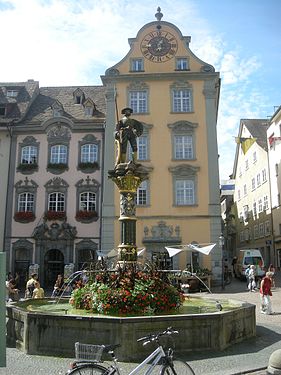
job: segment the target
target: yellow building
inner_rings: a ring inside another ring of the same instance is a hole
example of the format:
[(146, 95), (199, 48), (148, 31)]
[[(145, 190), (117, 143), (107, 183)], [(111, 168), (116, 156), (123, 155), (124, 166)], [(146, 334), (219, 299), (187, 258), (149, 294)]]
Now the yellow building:
[[(221, 230), (217, 139), (216, 126), (220, 84), (219, 74), (213, 67), (196, 57), (189, 48), (190, 37), (184, 36), (176, 26), (162, 20), (163, 15), (158, 7), (155, 21), (148, 23), (141, 28), (135, 38), (129, 39), (130, 50), (122, 60), (107, 70), (101, 78), (106, 89), (107, 112), (105, 142), (105, 154), (104, 167), (105, 173), (103, 199), (102, 250), (116, 248), (120, 239), (119, 218), (119, 194), (112, 181), (108, 180), (106, 172), (114, 167), (115, 154), (114, 145), (114, 129), (122, 109), (128, 107), (133, 109), (132, 117), (143, 124), (144, 132), (138, 139), (138, 161), (150, 171), (149, 180), (142, 183), (137, 193), (137, 247), (145, 247), (148, 260), (155, 260), (164, 268), (183, 269), (191, 262), (190, 253), (183, 253), (171, 259), (165, 249), (167, 245), (187, 244), (192, 242), (203, 243), (218, 242)], [(209, 257), (193, 253), (193, 263), (213, 271), (213, 283), (220, 282), (222, 262), (221, 248), (217, 245)]]

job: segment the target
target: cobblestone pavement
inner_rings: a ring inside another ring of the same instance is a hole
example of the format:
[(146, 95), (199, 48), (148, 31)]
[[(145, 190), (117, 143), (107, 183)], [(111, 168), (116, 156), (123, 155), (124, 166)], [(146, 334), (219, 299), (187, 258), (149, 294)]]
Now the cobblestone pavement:
[[(257, 333), (256, 337), (232, 346), (221, 352), (214, 352), (190, 353), (187, 358), (184, 358), (192, 367), (197, 375), (236, 375), (240, 374), (265, 375), (270, 355), (276, 350), (281, 348), (281, 271), (276, 275), (276, 288), (273, 290), (272, 303), (274, 314), (268, 316), (260, 313), (260, 300), (259, 293), (249, 292), (246, 289), (246, 283), (239, 280), (234, 279), (231, 284), (227, 285), (223, 291), (219, 288), (213, 290), (213, 298), (219, 299), (230, 298), (248, 302), (256, 305), (256, 311)], [(0, 375), (36, 375), (40, 374), (49, 375), (61, 375), (65, 374), (72, 359), (67, 358), (36, 356), (30, 356), (14, 348), (7, 348), (7, 368), (0, 368)], [(122, 375), (127, 375), (136, 364), (122, 363)]]

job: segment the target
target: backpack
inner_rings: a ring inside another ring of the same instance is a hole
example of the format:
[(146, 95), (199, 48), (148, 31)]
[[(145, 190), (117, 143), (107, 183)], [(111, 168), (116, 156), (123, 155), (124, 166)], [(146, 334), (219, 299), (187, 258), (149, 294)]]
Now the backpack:
[(250, 267), (248, 267), (245, 271), (245, 276), (249, 276), (250, 271)]

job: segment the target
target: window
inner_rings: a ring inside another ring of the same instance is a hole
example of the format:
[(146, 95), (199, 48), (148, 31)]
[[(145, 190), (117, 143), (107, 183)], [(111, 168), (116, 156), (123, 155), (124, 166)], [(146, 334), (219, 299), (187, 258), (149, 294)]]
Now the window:
[(243, 176), (242, 175), (242, 169), (243, 168), (239, 167), (239, 177)]
[(279, 172), (278, 162), (277, 164), (276, 162), (275, 167), (275, 175), (278, 176)]
[(247, 158), (245, 161), (245, 170), (248, 170), (249, 168), (249, 162)]
[(266, 182), (267, 180), (267, 178), (266, 169), (263, 169), (262, 172), (262, 182)]
[(255, 178), (252, 178), (252, 191), (255, 190), (256, 186), (256, 182)]
[(173, 112), (191, 112), (191, 90), (189, 89), (182, 89), (178, 90), (174, 89), (173, 92)]
[(246, 205), (243, 207), (244, 215), (244, 220), (247, 220), (248, 218), (249, 210), (248, 209), (248, 205)]
[(18, 93), (18, 91), (16, 90), (7, 90), (6, 96), (9, 97), (17, 97)]
[(56, 192), (52, 193), (50, 193), (48, 197), (48, 209), (49, 211), (64, 212), (65, 210), (65, 197), (64, 193)]
[(242, 190), (238, 189), (238, 200), (242, 199), (241, 198), (241, 191)]
[(271, 235), (270, 234), (270, 223), (271, 222), (267, 221), (265, 223), (265, 236)]
[(98, 160), (98, 145), (94, 144), (83, 144), (85, 145), (81, 146), (81, 161), (82, 163), (86, 162), (85, 163), (89, 162), (92, 163)]
[(259, 236), (259, 229), (258, 225), (255, 225), (254, 228), (254, 239), (257, 239)]
[(96, 194), (91, 192), (84, 192), (80, 194), (80, 198), (79, 209), (82, 211), (96, 211)]
[(192, 180), (176, 180), (176, 205), (192, 205), (195, 203), (194, 186), (194, 181)]
[(243, 242), (244, 240), (244, 231), (241, 231), (240, 234), (240, 242)]
[(86, 106), (85, 109), (85, 113), (84, 111), (85, 115), (86, 116), (92, 116), (93, 114), (93, 112), (94, 108), (90, 106)]
[(147, 205), (148, 203), (148, 183), (147, 181), (143, 181), (139, 187), (137, 191), (136, 200), (136, 204), (139, 205)]
[(34, 194), (25, 192), (18, 195), (18, 212), (33, 212), (34, 210)]
[(21, 148), (21, 164), (36, 164), (37, 162), (37, 147), (35, 146), (26, 146)]
[(177, 58), (176, 61), (176, 70), (187, 70), (188, 68), (188, 62), (187, 58)]
[(253, 163), (256, 163), (257, 161), (257, 155), (256, 151), (254, 152), (253, 153)]
[(257, 215), (257, 204), (255, 201), (253, 204), (253, 213), (255, 219)]
[(258, 188), (261, 184), (261, 181), (260, 174), (261, 173), (257, 174), (257, 186)]
[(259, 226), (259, 235), (260, 237), (264, 237), (264, 223), (260, 223)]
[(135, 59), (132, 59), (131, 62), (131, 71), (142, 71), (144, 70), (143, 63), (143, 59), (139, 58)]
[(269, 206), (268, 208), (268, 196), (264, 196), (264, 203), (263, 208), (264, 210), (268, 210)]
[(56, 145), (51, 147), (51, 155), (50, 162), (53, 164), (67, 164), (67, 146), (63, 145)]
[(137, 138), (138, 150), (138, 160), (148, 160), (148, 137), (147, 135), (143, 135)]
[(147, 111), (147, 91), (145, 90), (141, 91), (131, 91), (129, 94), (129, 105), (133, 110), (134, 113), (146, 113)]
[(243, 189), (244, 196), (248, 195), (247, 194), (247, 186), (248, 185), (244, 184)]
[(262, 212), (263, 208), (263, 204), (262, 199), (259, 199), (258, 202), (258, 211), (259, 213)]
[(177, 134), (174, 138), (175, 145), (174, 147), (175, 153), (174, 158), (180, 160), (193, 159), (193, 141), (192, 136), (186, 135), (181, 136)]

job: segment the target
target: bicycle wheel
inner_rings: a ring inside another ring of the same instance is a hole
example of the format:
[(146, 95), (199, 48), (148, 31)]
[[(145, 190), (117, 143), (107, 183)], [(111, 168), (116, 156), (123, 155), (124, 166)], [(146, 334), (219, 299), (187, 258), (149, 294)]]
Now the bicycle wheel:
[(192, 368), (186, 363), (182, 361), (174, 361), (171, 368), (171, 365), (164, 365), (161, 372), (161, 375), (195, 375), (195, 374)]
[(79, 365), (68, 373), (68, 375), (100, 375), (107, 374), (107, 368), (97, 364), (93, 364), (87, 363), (89, 364), (83, 364)]

